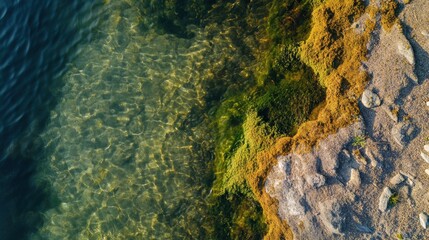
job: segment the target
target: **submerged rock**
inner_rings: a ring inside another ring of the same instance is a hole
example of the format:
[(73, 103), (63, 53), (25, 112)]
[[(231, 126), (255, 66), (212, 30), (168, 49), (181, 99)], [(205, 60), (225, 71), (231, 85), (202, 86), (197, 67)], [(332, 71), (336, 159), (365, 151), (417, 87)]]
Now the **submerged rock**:
[(425, 230), (427, 227), (429, 218), (427, 214), (423, 212), (419, 214), (419, 217), (420, 223)]
[(362, 100), (361, 100), (363, 105), (367, 108), (372, 108), (377, 107), (381, 105), (381, 101), (378, 95), (369, 90), (365, 90), (362, 95)]
[(382, 192), (379, 199), (379, 209), (381, 212), (385, 212), (387, 209), (389, 201), (390, 198), (393, 194), (389, 188), (387, 187), (385, 187)]
[(427, 145), (424, 145), (424, 150), (429, 153), (429, 144), (425, 144)]
[(425, 169), (425, 172), (428, 176), (429, 174), (429, 169)]

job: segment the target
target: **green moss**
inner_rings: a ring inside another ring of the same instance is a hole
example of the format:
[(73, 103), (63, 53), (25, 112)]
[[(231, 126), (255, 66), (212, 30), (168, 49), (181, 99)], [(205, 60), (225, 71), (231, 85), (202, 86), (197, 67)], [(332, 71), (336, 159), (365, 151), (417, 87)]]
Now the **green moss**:
[(311, 1), (281, 0), (273, 0), (269, 12), (267, 28), (267, 34), (272, 42), (275, 44), (292, 44), (298, 41), (304, 40), (307, 36), (309, 30), (310, 24), (309, 18), (311, 14)]
[(227, 193), (217, 198), (212, 204), (212, 212), (218, 216), (216, 223), (214, 223), (217, 239), (253, 239), (257, 240), (262, 239), (266, 231), (266, 225), (263, 218), (262, 209), (258, 202), (253, 199), (250, 199), (245, 196), (238, 194), (229, 194)]
[(255, 102), (255, 107), (259, 116), (273, 128), (277, 135), (284, 135), (293, 136), (296, 132), (298, 126), (302, 123), (308, 120), (312, 110), (324, 99), (324, 92), (316, 80), (312, 76), (310, 68), (305, 70), (303, 70), (299, 80), (289, 79), (285, 79), (278, 84), (270, 86), (266, 89), (264, 89), (264, 94)]
[(230, 164), (230, 159), (242, 141), (243, 133), (242, 125), (245, 117), (245, 111), (247, 108), (246, 97), (243, 93), (234, 97), (232, 97), (222, 102), (216, 113), (214, 124), (213, 129), (214, 127), (216, 133), (215, 156), (215, 172), (218, 179), (228, 168)]
[(300, 69), (302, 65), (299, 59), (299, 42), (305, 40), (308, 35), (310, 27), (310, 20), (312, 5), (312, 1), (298, 1), (290, 0), (286, 1), (276, 0), (270, 4), (267, 20), (268, 19), (266, 26), (266, 34), (268, 45), (264, 55), (262, 57), (261, 61), (263, 64), (256, 73), (259, 85), (263, 85), (266, 84), (267, 80), (277, 82), (284, 78), (284, 74), (291, 71), (296, 71)]
[[(276, 138), (286, 135), (292, 136), (299, 125), (308, 119), (312, 110), (325, 98), (324, 90), (315, 78), (311, 68), (307, 67), (300, 59), (300, 41), (307, 39), (310, 28), (310, 17), (313, 6), (316, 1), (296, 1), (292, 0), (284, 1), (277, 0), (270, 2), (264, 36), (268, 41), (257, 58), (260, 64), (254, 73), (255, 81), (251, 78), (243, 80), (250, 82), (233, 94), (224, 95), (225, 99), (218, 105), (213, 107), (216, 109), (211, 127), (215, 136), (215, 159), (214, 164), (216, 181), (214, 181), (212, 198), (214, 209), (221, 210), (223, 234), (226, 238), (241, 239), (254, 239), (250, 233), (261, 232), (265, 227), (259, 207), (255, 205), (255, 196), (250, 187), (246, 177), (258, 169), (257, 155), (274, 144)], [(214, 86), (223, 86), (222, 83), (213, 83)]]

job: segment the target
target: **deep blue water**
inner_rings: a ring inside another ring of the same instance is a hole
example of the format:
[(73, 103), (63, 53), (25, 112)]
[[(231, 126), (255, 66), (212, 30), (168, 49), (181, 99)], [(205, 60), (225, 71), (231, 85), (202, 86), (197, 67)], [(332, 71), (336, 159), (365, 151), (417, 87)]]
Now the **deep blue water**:
[(0, 155), (0, 239), (24, 239), (28, 233), (37, 229), (42, 223), (42, 218), (38, 213), (55, 203), (46, 189), (39, 189), (30, 182), (36, 166), (33, 156), (43, 149), (42, 143), (37, 139), (38, 133), (42, 131), (50, 112), (56, 101), (52, 96), (51, 90), (55, 90), (62, 84), (60, 80), (62, 75), (67, 69), (67, 63), (79, 54), (79, 45), (86, 42), (90, 41), (92, 35), (91, 31), (98, 23), (100, 5), (99, 1), (71, 0), (1, 0), (0, 5)]

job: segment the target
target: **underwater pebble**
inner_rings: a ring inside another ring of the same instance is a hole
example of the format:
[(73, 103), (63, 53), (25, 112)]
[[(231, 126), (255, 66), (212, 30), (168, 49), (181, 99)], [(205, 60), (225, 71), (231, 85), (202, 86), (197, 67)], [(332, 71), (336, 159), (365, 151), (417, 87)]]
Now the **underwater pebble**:
[(425, 30), (424, 30), (420, 32), (422, 33), (421, 34), (426, 37), (429, 37), (429, 32)]
[(426, 169), (425, 172), (428, 176), (429, 174), (429, 169)]
[(429, 153), (429, 144), (425, 144), (427, 145), (424, 145), (424, 150)]

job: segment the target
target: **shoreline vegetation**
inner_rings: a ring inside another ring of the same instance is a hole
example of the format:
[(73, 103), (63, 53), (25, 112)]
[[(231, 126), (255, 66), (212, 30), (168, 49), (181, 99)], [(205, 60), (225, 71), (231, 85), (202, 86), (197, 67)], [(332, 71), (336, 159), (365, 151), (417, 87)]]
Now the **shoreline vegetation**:
[[(265, 239), (292, 239), (292, 233), (285, 222), (279, 219), (275, 200), (271, 199), (264, 190), (264, 184), (267, 173), (276, 162), (276, 157), (291, 152), (303, 153), (316, 145), (318, 141), (357, 120), (359, 111), (358, 100), (367, 82), (367, 73), (361, 70), (361, 63), (365, 58), (371, 31), (376, 24), (367, 18), (358, 23), (364, 25), (363, 31), (359, 33), (351, 26), (365, 14), (376, 15), (379, 10), (372, 6), (365, 6), (363, 2), (358, 0), (336, 1), (328, 0), (315, 2), (311, 1), (273, 1), (268, 10), (264, 33), (259, 33), (263, 38), (259, 39), (261, 47), (257, 60), (259, 64), (254, 72), (256, 84), (245, 91), (223, 100), (216, 111), (214, 129), (216, 137), (215, 162), (216, 179), (213, 188), (213, 199), (229, 200), (235, 210), (230, 223), (231, 230), (230, 237), (235, 239), (239, 237), (249, 238), (255, 230), (264, 229)], [(381, 13), (384, 27), (389, 27), (395, 19), (395, 1), (382, 1)], [(249, 201), (261, 206), (253, 209), (262, 212), (262, 216), (249, 215), (251, 210), (242, 207), (247, 206)], [(249, 218), (247, 222), (241, 220), (245, 217)]]
[[(302, 153), (308, 151), (322, 139), (357, 120), (359, 113), (358, 101), (368, 81), (367, 73), (361, 70), (361, 64), (365, 59), (369, 38), (376, 24), (363, 16), (381, 14), (384, 27), (389, 27), (395, 19), (396, 6), (393, 0), (384, 0), (380, 9), (373, 6), (366, 6), (362, 0), (272, 0), (250, 1), (240, 0), (216, 1), (191, 0), (129, 1), (133, 8), (138, 8), (140, 25), (135, 28), (142, 32), (155, 30), (158, 35), (171, 34), (180, 39), (192, 39), (195, 35), (195, 25), (204, 29), (211, 47), (216, 38), (226, 39), (235, 53), (220, 51), (226, 54), (210, 70), (194, 72), (208, 73), (200, 81), (202, 91), (197, 94), (204, 102), (191, 108), (185, 118), (178, 119), (180, 131), (194, 133), (197, 155), (202, 156), (204, 163), (213, 173), (209, 178), (213, 183), (210, 193), (202, 201), (208, 201), (210, 218), (200, 226), (194, 226), (202, 237), (221, 239), (293, 239), (292, 232), (285, 221), (280, 220), (277, 211), (277, 202), (269, 196), (264, 187), (267, 174), (277, 162), (277, 157), (291, 152)], [(195, 64), (195, 68), (207, 68), (207, 64)], [(192, 236), (192, 229), (187, 229), (186, 235)], [(104, 0), (104, 4), (109, 4), (110, 0)]]
[[(225, 24), (232, 24), (233, 33), (229, 35), (241, 49), (242, 54), (252, 56), (252, 65), (243, 69), (237, 74), (233, 60), (224, 62), (223, 66), (209, 78), (206, 84), (206, 110), (202, 110), (202, 114), (208, 113), (209, 117), (203, 122), (211, 128), (209, 135), (214, 141), (214, 181), (210, 200), (213, 213), (221, 216), (215, 226), (216, 235), (228, 238), (264, 239), (292, 239), (292, 233), (285, 222), (278, 217), (276, 203), (264, 190), (265, 178), (279, 155), (284, 155), (290, 152), (307, 152), (320, 140), (335, 132), (340, 128), (356, 121), (359, 112), (358, 99), (363, 91), (368, 79), (367, 73), (360, 69), (367, 51), (366, 45), (376, 24), (367, 18), (358, 23), (365, 25), (360, 33), (351, 26), (365, 14), (375, 15), (380, 10), (372, 6), (366, 6), (361, 0), (348, 0), (340, 2), (334, 0), (278, 1), (261, 1), (257, 3), (242, 1), (229, 1), (223, 4), (212, 1), (205, 3), (195, 0), (185, 4), (177, 1), (167, 9), (173, 10), (180, 15), (162, 13), (159, 22), (167, 33), (177, 34), (181, 37), (192, 37), (186, 30), (186, 24), (198, 24), (208, 28), (212, 24), (223, 24), (226, 15)], [(388, 27), (395, 18), (396, 2), (387, 0), (382, 2), (381, 13), (384, 27)], [(248, 36), (256, 37), (252, 42)], [(194, 20), (203, 17), (201, 21)]]

